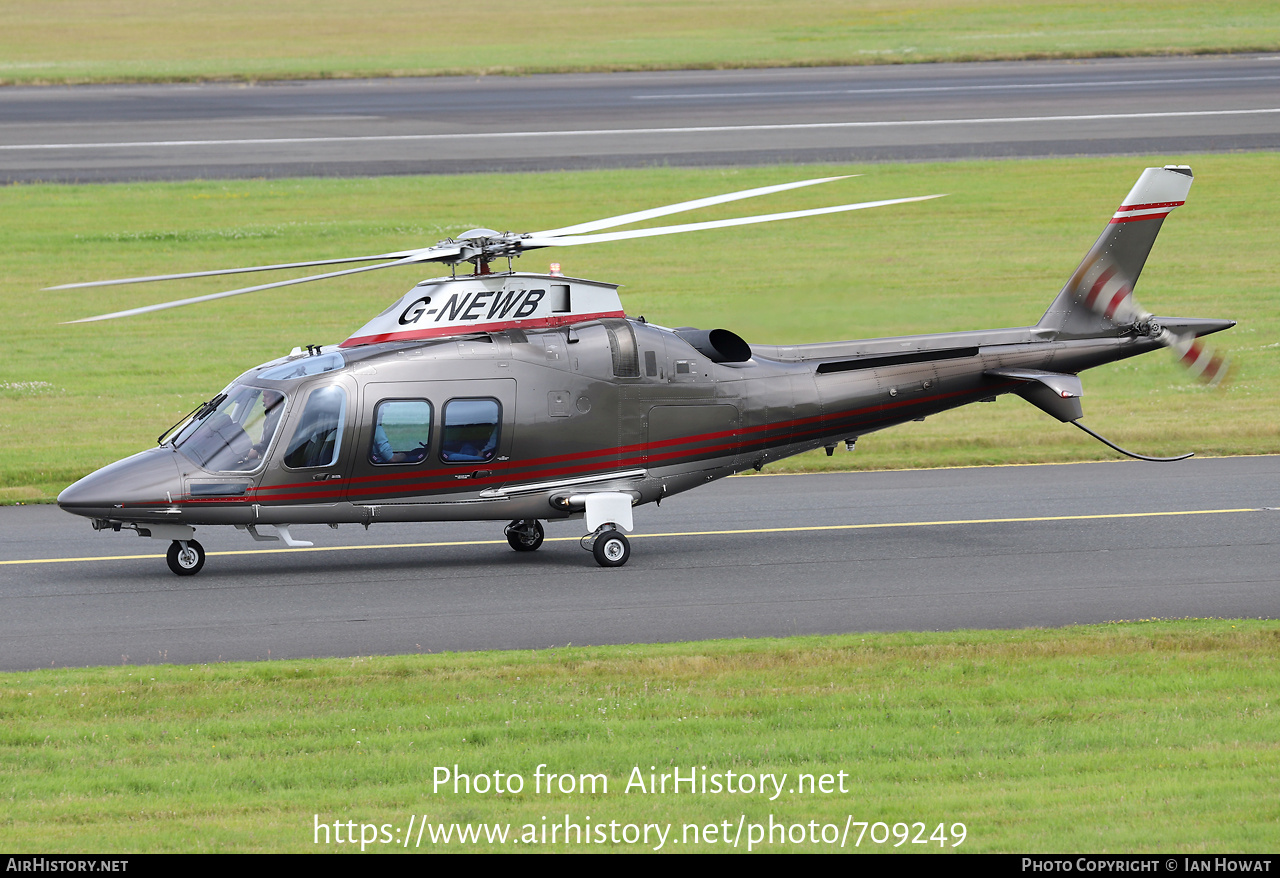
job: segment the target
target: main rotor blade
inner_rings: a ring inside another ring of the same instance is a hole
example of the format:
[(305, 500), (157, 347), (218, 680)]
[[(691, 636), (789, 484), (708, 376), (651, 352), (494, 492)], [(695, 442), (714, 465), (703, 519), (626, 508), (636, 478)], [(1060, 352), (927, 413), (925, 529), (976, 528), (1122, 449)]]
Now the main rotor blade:
[[(281, 281), (162, 303), (70, 321), (62, 323), (84, 323), (136, 315), (235, 296), (251, 292), (303, 283), (311, 281), (406, 265), (448, 257), (443, 255), (427, 258), (420, 251), (397, 261)], [(438, 248), (444, 250), (449, 248)]]
[(487, 260), (502, 255), (515, 255), (524, 250), (631, 239), (753, 224), (856, 210), (926, 200), (944, 196), (936, 195), (877, 201), (689, 224), (602, 234), (567, 234), (615, 226), (699, 208), (846, 178), (837, 176), (762, 187), (640, 211), (526, 236), (499, 235), (494, 241), (481, 244), (461, 242), (363, 257), (347, 257), (334, 259), (70, 284), (47, 288), (54, 290), (203, 277), (378, 260), (391, 260), (371, 265), (280, 281), (135, 308), (66, 322), (83, 323), (136, 315), (270, 289), (380, 269), (434, 261), (454, 262), (477, 257)]
[(860, 203), (730, 219), (601, 234), (560, 237), (544, 237), (536, 235), (521, 240), (522, 249), (527, 250), (547, 247), (568, 246), (640, 238), (746, 225), (879, 207), (897, 204), (929, 200), (946, 196), (943, 194)]
[[(537, 236), (558, 236), (599, 230), (748, 198), (839, 180), (862, 175), (843, 175), (761, 187), (654, 208), (536, 233)], [(375, 255), (225, 269), (64, 284), (43, 288), (49, 291), (227, 275), (369, 261), (398, 259), (435, 249), (430, 247)]]
[(47, 291), (160, 281), (278, 270), (367, 261), (399, 259), (420, 252), (420, 250), (412, 250), (376, 255), (248, 267), (118, 279), (65, 284), (43, 288)]
[(533, 233), (536, 237), (575, 235), (647, 220), (725, 203), (849, 178), (862, 175), (842, 175), (755, 188), (668, 205), (577, 224), (561, 228)]

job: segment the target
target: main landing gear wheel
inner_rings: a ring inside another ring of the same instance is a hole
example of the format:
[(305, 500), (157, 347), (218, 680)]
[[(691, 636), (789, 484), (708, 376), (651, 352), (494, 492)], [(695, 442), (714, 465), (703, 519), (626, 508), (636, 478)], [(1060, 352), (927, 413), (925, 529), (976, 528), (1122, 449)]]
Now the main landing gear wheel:
[(621, 567), (626, 563), (630, 555), (629, 543), (624, 535), (614, 530), (607, 530), (597, 536), (592, 547), (593, 554), (598, 564), (603, 567)]
[(167, 563), (173, 573), (180, 576), (193, 576), (201, 570), (205, 561), (206, 553), (200, 543), (195, 540), (180, 541), (176, 540), (171, 543), (167, 553)]
[(529, 552), (536, 551), (544, 541), (545, 533), (544, 528), (538, 520), (530, 520), (522, 522), (514, 521), (506, 528), (506, 535), (510, 546), (517, 552)]

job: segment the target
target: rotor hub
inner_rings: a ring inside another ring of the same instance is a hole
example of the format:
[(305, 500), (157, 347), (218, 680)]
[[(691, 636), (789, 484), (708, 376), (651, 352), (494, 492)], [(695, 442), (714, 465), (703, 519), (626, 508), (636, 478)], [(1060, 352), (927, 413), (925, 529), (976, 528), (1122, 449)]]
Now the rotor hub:
[(485, 269), (488, 263), (503, 258), (510, 259), (520, 256), (524, 248), (523, 243), (531, 235), (509, 232), (500, 232), (490, 229), (478, 228), (467, 231), (456, 238), (440, 242), (437, 247), (451, 246), (459, 248), (456, 256), (442, 261), (452, 265), (462, 262), (470, 262), (477, 266), (478, 273), (486, 273)]

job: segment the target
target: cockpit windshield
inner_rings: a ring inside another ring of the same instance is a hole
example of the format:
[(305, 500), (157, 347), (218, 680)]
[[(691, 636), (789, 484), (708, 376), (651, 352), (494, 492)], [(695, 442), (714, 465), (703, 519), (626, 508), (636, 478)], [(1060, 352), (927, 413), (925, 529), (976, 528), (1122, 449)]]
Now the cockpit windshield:
[(202, 409), (174, 436), (173, 445), (203, 469), (215, 472), (249, 472), (260, 465), (275, 434), (285, 408), (285, 396), (278, 391), (238, 385), (229, 389), (215, 407)]

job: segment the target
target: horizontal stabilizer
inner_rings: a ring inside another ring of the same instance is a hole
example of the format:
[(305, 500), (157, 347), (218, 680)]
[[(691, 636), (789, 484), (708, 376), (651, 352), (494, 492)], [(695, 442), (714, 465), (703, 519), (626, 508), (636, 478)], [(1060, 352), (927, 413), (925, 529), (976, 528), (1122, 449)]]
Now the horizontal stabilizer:
[(1203, 318), (1154, 317), (1155, 321), (1174, 334), (1180, 337), (1186, 336), (1199, 337), (1226, 330), (1236, 326), (1235, 320)]

